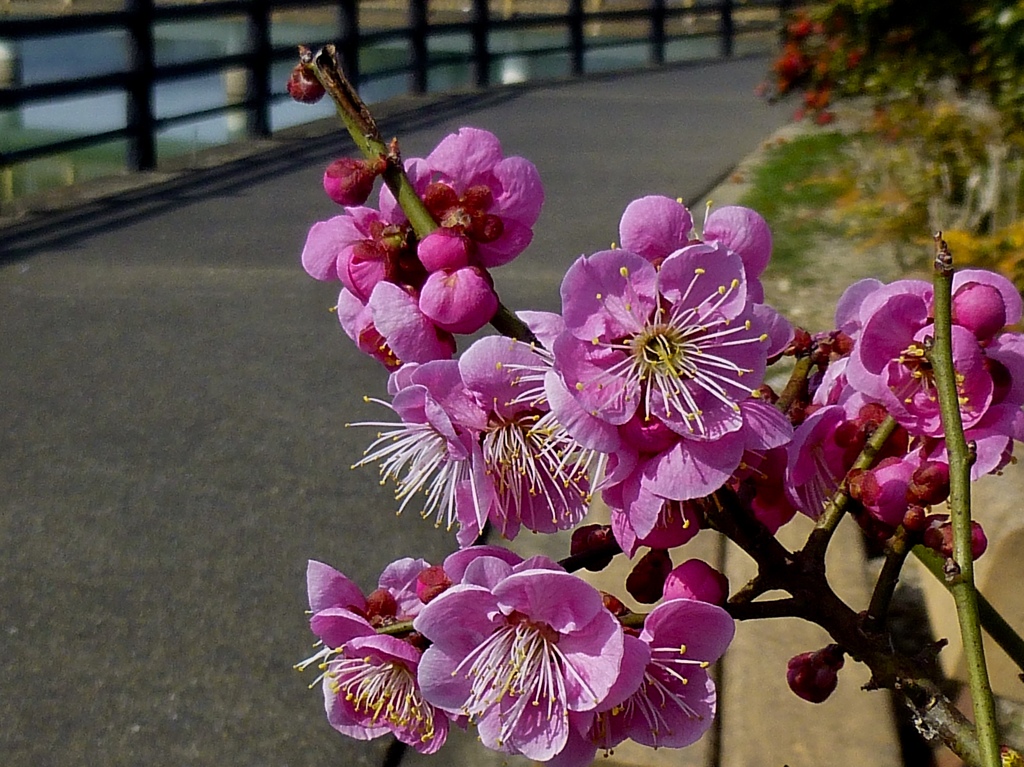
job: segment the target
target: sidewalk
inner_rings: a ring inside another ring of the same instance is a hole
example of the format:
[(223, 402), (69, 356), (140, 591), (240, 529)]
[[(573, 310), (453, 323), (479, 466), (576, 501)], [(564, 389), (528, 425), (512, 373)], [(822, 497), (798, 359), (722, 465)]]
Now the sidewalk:
[[(387, 742), (360, 743), (337, 736), (321, 716), (320, 694), (289, 667), (309, 653), (303, 575), (307, 557), (330, 562), (367, 587), (393, 558), (412, 554), (438, 562), (455, 542), (413, 514), (398, 519), (373, 470), (348, 471), (368, 437), (343, 423), (380, 416), (360, 398), (384, 392), (383, 371), (351, 347), (328, 312), (337, 290), (308, 278), (297, 261), (309, 224), (335, 213), (319, 188), (324, 165), (349, 147), (346, 138), (322, 125), (252, 147), (233, 147), (230, 160), (201, 170), (118, 180), (132, 188), (0, 225), (0, 303), (4, 308), (0, 370), (1, 559), (0, 668), (0, 749), (5, 765), (378, 765)], [(503, 300), (509, 307), (557, 310), (560, 277), (578, 254), (608, 247), (625, 204), (644, 193), (663, 193), (697, 203), (788, 117), (789, 107), (769, 107), (752, 95), (768, 61), (754, 59), (391, 104), (378, 112), (382, 130), (399, 136), (405, 156), (423, 155), (445, 134), (465, 124), (496, 131), (507, 153), (528, 156), (540, 168), (548, 199), (529, 252), (494, 275)], [(723, 728), (738, 724), (732, 701), (758, 701), (747, 740), (753, 751), (720, 760), (721, 765), (818, 765), (840, 753), (836, 747), (799, 753), (781, 748), (827, 728), (819, 709), (766, 687), (783, 679), (756, 636), (723, 684)], [(482, 764), (483, 750), (452, 751), (437, 758), (454, 765)], [(790, 704), (809, 713), (807, 728), (791, 719)], [(697, 749), (686, 756), (707, 765), (714, 754)], [(861, 753), (858, 761), (881, 765), (894, 762)]]

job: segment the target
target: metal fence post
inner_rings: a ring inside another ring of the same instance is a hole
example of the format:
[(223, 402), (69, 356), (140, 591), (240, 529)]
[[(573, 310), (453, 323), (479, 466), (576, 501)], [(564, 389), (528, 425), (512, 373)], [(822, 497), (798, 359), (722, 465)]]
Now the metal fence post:
[(358, 86), (359, 74), (359, 60), (360, 38), (358, 0), (341, 0), (339, 4), (341, 29), (340, 41), (340, 62), (345, 74), (353, 86)]
[(650, 41), (651, 45), (650, 56), (651, 63), (659, 66), (665, 64), (665, 44), (666, 40), (665, 25), (666, 11), (665, 0), (651, 0), (650, 11)]
[(429, 67), (427, 39), (428, 26), (427, 5), (427, 0), (411, 0), (409, 8), (409, 22), (411, 73), (411, 89), (414, 93), (421, 94), (426, 93), (428, 86), (428, 71)]
[(152, 170), (156, 165), (155, 121), (153, 111), (153, 83), (155, 70), (153, 32), (153, 0), (127, 0), (126, 9), (129, 15), (128, 28), (128, 59), (129, 71), (127, 93), (127, 109), (126, 120), (129, 133), (127, 162), (130, 170)]
[(490, 66), (489, 33), (490, 24), (488, 0), (473, 0), (472, 30), (474, 79), (477, 87), (482, 88), (488, 87), (490, 83)]
[(583, 75), (585, 68), (584, 53), (583, 4), (582, 0), (569, 0), (568, 20), (570, 41), (571, 75), (578, 76)]
[(268, 0), (249, 0), (246, 25), (247, 29), (246, 52), (248, 56), (246, 98), (246, 130), (249, 135), (255, 137), (266, 137), (270, 135), (269, 98), (269, 82), (272, 52), (269, 33), (270, 13)]
[(720, 7), (720, 26), (721, 44), (720, 48), (721, 56), (725, 58), (730, 58), (733, 54), (734, 32), (733, 5), (733, 0), (722, 0)]

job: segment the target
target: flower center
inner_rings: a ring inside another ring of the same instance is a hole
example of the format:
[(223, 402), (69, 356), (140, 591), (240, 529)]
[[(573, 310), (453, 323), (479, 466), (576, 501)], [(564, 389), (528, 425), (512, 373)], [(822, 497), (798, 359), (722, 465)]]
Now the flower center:
[(452, 675), (464, 674), (471, 682), (471, 689), (462, 713), (476, 722), (495, 706), (500, 706), (500, 728), (499, 743), (507, 742), (513, 736), (523, 717), (567, 718), (566, 678), (571, 674), (578, 685), (596, 699), (585, 680), (579, 675), (558, 648), (559, 634), (549, 626), (531, 621), (525, 616), (514, 612), (506, 622), (469, 653), (454, 671)]
[(483, 433), (481, 444), (487, 473), (492, 479), (507, 521), (521, 519), (531, 526), (532, 515), (523, 515), (527, 507), (534, 506), (533, 499), (539, 497), (547, 500), (541, 505), (550, 511), (552, 524), (560, 528), (575, 524), (584, 515), (590, 499), (588, 478), (592, 456), (581, 454), (578, 447), (552, 415), (531, 410), (518, 415), (512, 420), (500, 420)]
[(694, 377), (693, 365), (687, 360), (687, 345), (680, 328), (665, 324), (659, 324), (646, 328), (633, 339), (631, 343), (633, 354), (642, 379), (659, 376), (690, 379)]
[(371, 726), (378, 726), (382, 720), (393, 726), (404, 729), (408, 728), (420, 733), (423, 742), (431, 740), (434, 736), (435, 727), (432, 707), (423, 699), (414, 675), (405, 665), (395, 661), (387, 661), (374, 664), (370, 658), (339, 658), (329, 662), (326, 677), (331, 690), (351, 704), (356, 713), (369, 718)]

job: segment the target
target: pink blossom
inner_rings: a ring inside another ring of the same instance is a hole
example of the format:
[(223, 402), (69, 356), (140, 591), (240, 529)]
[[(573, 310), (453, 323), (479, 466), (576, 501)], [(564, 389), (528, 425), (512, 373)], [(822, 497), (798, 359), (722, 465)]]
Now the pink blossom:
[(722, 608), (706, 602), (687, 599), (671, 599), (659, 605), (647, 616), (640, 637), (627, 636), (620, 683), (593, 714), (573, 714), (573, 732), (565, 751), (552, 761), (553, 767), (576, 767), (590, 764), (598, 748), (609, 752), (626, 738), (653, 748), (682, 748), (699, 740), (710, 727), (716, 712), (716, 689), (706, 669), (724, 653), (735, 634), (733, 620)]
[(764, 370), (767, 340), (748, 309), (742, 264), (737, 257), (718, 247), (692, 244), (665, 260), (659, 271), (639, 256), (623, 251), (605, 251), (577, 261), (569, 270), (562, 284), (563, 314), (568, 331), (555, 345), (556, 364), (569, 390), (586, 410), (612, 425), (623, 425), (637, 413), (658, 418), (673, 430), (691, 439), (712, 440), (742, 427), (739, 405), (761, 382)]
[(421, 652), (415, 645), (395, 636), (379, 635), (374, 627), (412, 618), (423, 608), (414, 590), (417, 576), (429, 567), (425, 561), (406, 558), (390, 564), (381, 575), (377, 591), (367, 597), (344, 575), (328, 565), (310, 560), (307, 575), (312, 630), (321, 639), (322, 649), (295, 667), (301, 671), (316, 663), (320, 671), (328, 722), (343, 734), (363, 741), (390, 733), (423, 753), (433, 753), (445, 743), (448, 727), (448, 716), (424, 700), (417, 681)]
[(427, 701), (454, 715), (464, 715), (477, 725), (480, 738), (487, 747), (541, 761), (549, 760), (565, 748), (569, 734), (569, 711), (593, 711), (607, 697), (619, 675), (623, 654), (623, 632), (618, 622), (604, 606), (600, 592), (564, 570), (540, 569), (515, 570), (503, 561), (485, 557), (474, 561), (470, 569), (481, 568), (490, 575), (485, 584), (467, 583), (455, 585), (431, 601), (415, 619), (414, 627), (432, 642), (419, 665), (419, 682)]
[(356, 466), (379, 463), (382, 479), (397, 482), (396, 500), (400, 501), (399, 512), (405, 509), (420, 492), (424, 494), (423, 517), (434, 517), (436, 526), (445, 526), (450, 530), (456, 521), (467, 533), (461, 537), (467, 545), (482, 528), (486, 509), (475, 502), (483, 482), (478, 462), (472, 459), (479, 450), (479, 435), (486, 423), (486, 416), (462, 381), (457, 361), (440, 360), (401, 368), (393, 375), (389, 386), (393, 394), (392, 401), (370, 400), (393, 410), (400, 422), (363, 422), (355, 425), (376, 427), (381, 430)]
[(549, 356), (530, 345), (502, 337), (491, 336), (477, 341), (461, 356), (459, 368), (467, 389), (473, 393), (486, 415), (486, 425), (481, 428), (479, 459), (482, 463), (478, 472), (484, 479), (478, 500), (498, 530), (507, 538), (514, 538), (521, 524), (534, 532), (551, 532), (571, 528), (583, 518), (590, 500), (588, 477), (594, 454), (581, 449), (571, 438), (550, 410), (544, 385), (551, 363)]
[(480, 265), (488, 268), (507, 264), (526, 248), (532, 239), (532, 228), (539, 215), (544, 197), (539, 174), (533, 163), (521, 157), (505, 157), (498, 138), (486, 130), (465, 127), (443, 139), (423, 162), (434, 178), (423, 192), (426, 206), (442, 227), (453, 230), (473, 245)]

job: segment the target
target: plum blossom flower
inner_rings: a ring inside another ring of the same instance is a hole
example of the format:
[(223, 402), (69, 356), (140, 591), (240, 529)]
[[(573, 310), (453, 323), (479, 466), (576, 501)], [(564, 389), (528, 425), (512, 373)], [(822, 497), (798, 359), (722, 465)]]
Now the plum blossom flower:
[(465, 127), (442, 140), (423, 162), (432, 177), (423, 194), (424, 202), (441, 227), (455, 232), (474, 253), (480, 266), (490, 268), (508, 263), (524, 250), (532, 239), (532, 228), (540, 213), (544, 196), (539, 174), (533, 163), (521, 157), (505, 157), (498, 137), (486, 130)]
[(569, 270), (562, 284), (563, 312), (568, 332), (559, 337), (554, 349), (556, 364), (571, 395), (596, 418), (620, 427), (639, 412), (642, 418), (656, 417), (670, 429), (691, 440), (712, 441), (743, 427), (739, 404), (760, 385), (765, 365), (768, 339), (748, 306), (742, 265), (738, 257), (719, 246), (690, 245), (665, 260), (659, 270), (641, 257), (624, 251), (605, 251), (577, 260)]
[(649, 614), (638, 637), (627, 634), (620, 682), (601, 706), (594, 713), (572, 714), (573, 728), (566, 749), (550, 763), (555, 767), (580, 767), (591, 763), (598, 748), (607, 752), (626, 739), (654, 748), (681, 748), (696, 742), (711, 726), (716, 710), (716, 688), (706, 669), (726, 651), (734, 635), (734, 621), (723, 608), (703, 601), (677, 598), (662, 603)]
[(420, 365), (405, 365), (393, 374), (388, 384), (393, 396), (390, 403), (379, 399), (367, 399), (390, 409), (401, 418), (399, 422), (363, 422), (353, 425), (377, 427), (383, 429), (353, 468), (379, 462), (382, 481), (393, 480), (397, 483), (396, 500), (400, 501), (399, 514), (422, 492), (425, 498), (421, 515), (425, 518), (435, 517), (435, 525), (450, 528), (457, 522), (468, 531), (469, 541), (477, 535), (483, 523), (482, 508), (473, 500), (479, 496), (482, 478), (473, 472), (481, 465), (471, 459), (480, 450), (478, 435), (486, 425), (486, 416), (462, 382), (458, 362), (453, 360), (437, 360)]
[(419, 687), (417, 674), (422, 652), (414, 643), (398, 637), (378, 634), (375, 627), (413, 618), (423, 608), (415, 593), (416, 577), (430, 566), (424, 561), (405, 558), (390, 564), (381, 575), (378, 589), (367, 597), (343, 574), (326, 564), (310, 560), (307, 570), (307, 586), (312, 614), (310, 625), (321, 647), (314, 655), (296, 666), (299, 671), (315, 664), (322, 672), (312, 686), (322, 681), (327, 719), (335, 729), (353, 738), (367, 741), (391, 732), (401, 741), (427, 754), (436, 752), (445, 742), (448, 729), (448, 715), (426, 701)]
[(588, 475), (592, 456), (579, 448), (549, 409), (544, 386), (545, 376), (551, 365), (550, 357), (533, 346), (507, 338), (492, 336), (476, 341), (460, 358), (459, 367), (466, 388), (474, 394), (486, 416), (486, 425), (481, 428), (479, 460), (482, 464), (478, 474), (484, 478), (480, 493), (480, 503), (489, 509), (488, 515), (505, 538), (514, 538), (521, 524), (534, 532), (551, 532), (571, 528), (584, 517), (590, 499)]
[(414, 628), (432, 642), (419, 664), (419, 682), (427, 700), (451, 714), (467, 716), (476, 726), (485, 747), (546, 762), (564, 749), (569, 736), (569, 711), (591, 711), (601, 704), (617, 680), (623, 656), (623, 628), (605, 607), (600, 593), (574, 575), (553, 568), (530, 569), (531, 560), (516, 566), (495, 557), (479, 557), (470, 563), (463, 580), (432, 600), (415, 619)]

